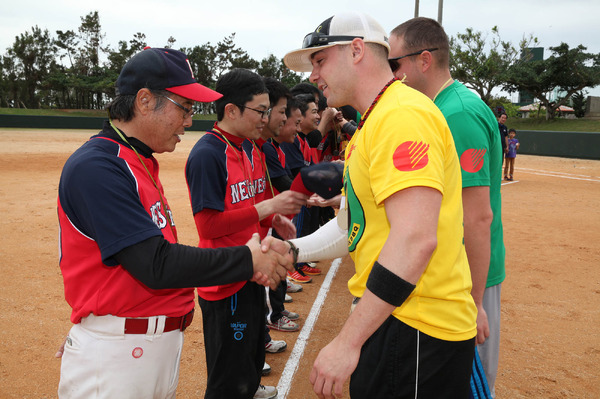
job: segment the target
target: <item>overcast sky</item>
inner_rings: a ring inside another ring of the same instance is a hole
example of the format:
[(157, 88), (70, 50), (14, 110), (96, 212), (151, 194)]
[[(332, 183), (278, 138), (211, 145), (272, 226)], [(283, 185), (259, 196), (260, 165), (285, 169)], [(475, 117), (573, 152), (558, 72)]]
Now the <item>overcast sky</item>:
[[(82, 17), (93, 11), (98, 11), (102, 30), (105, 34), (104, 44), (116, 48), (119, 40), (130, 40), (136, 32), (144, 33), (150, 46), (163, 47), (171, 35), (176, 39), (175, 48), (191, 47), (209, 42), (215, 44), (232, 33), (236, 33), (235, 44), (248, 52), (251, 57), (260, 60), (271, 54), (281, 58), (289, 51), (300, 47), (304, 35), (315, 29), (321, 22), (337, 12), (355, 10), (368, 13), (378, 20), (387, 31), (415, 15), (415, 0), (384, 1), (380, 0), (322, 0), (318, 1), (260, 0), (197, 1), (119, 0), (90, 1), (54, 0), (2, 0), (0, 19), (0, 51), (3, 55), (19, 34), (29, 31), (35, 25), (48, 30), (55, 37), (55, 30), (78, 30)], [(449, 36), (465, 32), (467, 26), (483, 32), (489, 32), (493, 26), (498, 26), (502, 38), (517, 46), (520, 39), (531, 34), (539, 39), (539, 46), (547, 48), (565, 42), (572, 47), (582, 44), (591, 52), (600, 54), (600, 1), (596, 0), (445, 0), (442, 23)], [(420, 15), (437, 19), (439, 0), (420, 0)], [(598, 95), (600, 88), (595, 88), (591, 94)], [(550, 54), (545, 49), (545, 58)]]

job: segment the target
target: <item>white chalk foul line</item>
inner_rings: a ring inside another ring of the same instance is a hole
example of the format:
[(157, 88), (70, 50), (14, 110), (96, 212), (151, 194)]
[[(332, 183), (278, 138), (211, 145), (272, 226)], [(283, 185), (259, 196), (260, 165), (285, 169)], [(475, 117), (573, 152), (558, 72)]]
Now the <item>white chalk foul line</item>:
[(287, 362), (277, 386), (278, 394), (278, 399), (286, 399), (295, 373), (298, 368), (300, 359), (302, 358), (306, 345), (316, 322), (333, 280), (341, 263), (342, 259), (337, 257), (332, 263), (320, 289), (302, 329), (299, 334), (291, 354)]
[(562, 178), (576, 180), (596, 182), (600, 182), (600, 179), (589, 176), (583, 175), (571, 174), (562, 172), (558, 172), (538, 170), (533, 169), (519, 168), (520, 172), (538, 175), (545, 176)]
[(518, 180), (516, 181), (510, 181), (501, 183), (501, 186), (512, 184), (520, 182)]

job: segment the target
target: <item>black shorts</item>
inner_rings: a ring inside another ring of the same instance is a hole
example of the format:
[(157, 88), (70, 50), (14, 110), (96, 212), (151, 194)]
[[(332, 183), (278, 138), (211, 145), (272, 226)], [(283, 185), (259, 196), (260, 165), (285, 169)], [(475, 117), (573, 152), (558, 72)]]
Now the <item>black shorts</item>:
[(358, 365), (351, 377), (350, 386), (350, 394), (353, 399), (366, 398), (372, 399), (379, 398), (441, 399), (468, 398), (470, 391), (470, 379), (475, 347), (475, 338), (465, 341), (456, 342), (440, 340), (427, 335), (390, 316), (363, 346)]

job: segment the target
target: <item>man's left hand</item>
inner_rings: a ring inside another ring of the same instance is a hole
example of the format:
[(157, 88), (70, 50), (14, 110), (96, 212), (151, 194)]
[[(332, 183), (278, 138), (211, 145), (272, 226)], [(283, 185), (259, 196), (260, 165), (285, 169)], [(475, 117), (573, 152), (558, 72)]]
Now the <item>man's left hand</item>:
[(325, 398), (329, 399), (338, 397), (342, 397), (344, 385), (356, 368), (359, 360), (360, 352), (360, 347), (353, 348), (343, 344), (338, 336), (330, 343), (326, 347), (322, 349), (314, 363), (310, 376), (310, 381), (313, 386), (313, 389), (319, 398)]

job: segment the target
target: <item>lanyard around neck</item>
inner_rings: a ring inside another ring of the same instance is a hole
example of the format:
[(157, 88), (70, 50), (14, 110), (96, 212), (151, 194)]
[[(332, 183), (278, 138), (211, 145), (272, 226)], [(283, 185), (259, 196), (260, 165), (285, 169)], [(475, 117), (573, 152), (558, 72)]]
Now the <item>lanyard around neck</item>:
[(134, 146), (129, 143), (125, 136), (113, 123), (111, 119), (109, 119), (109, 124), (113, 129), (125, 143), (129, 145), (137, 156), (138, 159), (146, 171), (154, 186), (158, 192), (162, 210), (164, 211), (168, 225), (177, 243), (177, 235), (173, 228), (174, 223), (170, 214), (169, 209), (166, 208), (165, 203), (161, 191), (152, 175), (143, 161), (140, 155)]
[[(222, 131), (215, 127), (211, 133), (218, 133), (225, 141), (235, 154), (239, 164), (244, 174), (244, 178), (250, 185), (253, 194), (252, 199), (253, 206), (257, 205), (256, 204), (256, 190), (254, 185), (254, 181), (248, 177), (247, 171), (243, 159), (242, 160), (244, 150), (241, 144), (239, 150), (230, 142)], [(256, 225), (259, 235), (261, 230), (260, 227), (260, 221), (257, 221)], [(238, 155), (238, 151), (242, 153)]]

